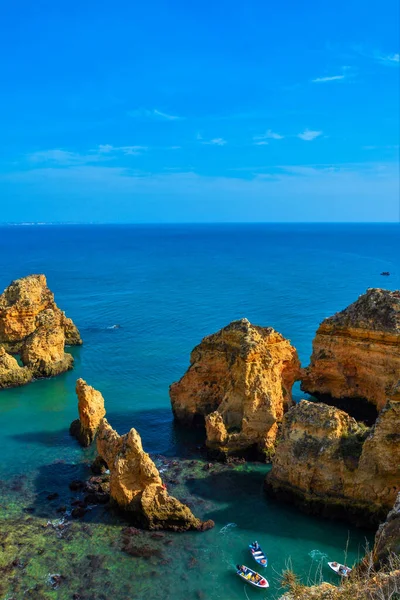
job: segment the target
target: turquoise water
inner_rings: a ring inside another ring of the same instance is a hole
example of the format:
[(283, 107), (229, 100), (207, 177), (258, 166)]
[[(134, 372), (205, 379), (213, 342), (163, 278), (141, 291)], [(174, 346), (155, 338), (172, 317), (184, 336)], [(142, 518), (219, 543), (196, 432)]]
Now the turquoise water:
[[(197, 448), (201, 441), (191, 432), (181, 432), (172, 422), (167, 386), (181, 376), (187, 367), (191, 348), (205, 335), (242, 316), (257, 324), (274, 327), (294, 343), (304, 365), (308, 363), (314, 332), (322, 319), (350, 303), (368, 287), (400, 288), (400, 227), (396, 225), (219, 225), (211, 226), (40, 226), (0, 227), (0, 288), (6, 287), (12, 279), (36, 272), (44, 272), (59, 304), (80, 328), (85, 346), (71, 349), (75, 359), (75, 371), (0, 394), (0, 507), (1, 531), (10, 532), (5, 543), (6, 554), (21, 558), (22, 566), (10, 568), (0, 580), (0, 598), (23, 597), (71, 598), (74, 592), (84, 599), (160, 598), (160, 588), (166, 598), (206, 598), (211, 600), (259, 597), (274, 598), (278, 591), (279, 573), (289, 560), (304, 579), (316, 577), (321, 556), (341, 560), (347, 543), (349, 563), (357, 559), (369, 534), (349, 526), (310, 517), (263, 497), (262, 485), (267, 465), (216, 466), (206, 472)], [(134, 426), (139, 430), (146, 450), (153, 454), (167, 477), (177, 482), (168, 486), (179, 498), (186, 499), (200, 517), (215, 519), (216, 528), (203, 534), (168, 535), (162, 541), (143, 536), (156, 553), (149, 559), (133, 557), (121, 551), (122, 520), (101, 507), (87, 513), (83, 520), (73, 522), (69, 539), (57, 537), (56, 531), (42, 525), (61, 517), (56, 509), (72, 500), (68, 482), (85, 474), (94, 450), (82, 450), (68, 434), (69, 423), (76, 417), (75, 379), (81, 376), (105, 395), (108, 421), (122, 434)], [(272, 587), (267, 593), (243, 587), (231, 569), (238, 562), (249, 561), (245, 546), (256, 537), (270, 557), (267, 575)], [(185, 458), (183, 473), (178, 473), (157, 455)], [(67, 578), (54, 592), (46, 579), (49, 573), (59, 573)], [(59, 493), (58, 499), (47, 501), (48, 493)], [(321, 576), (334, 582), (324, 566)], [(391, 271), (390, 278), (380, 276), (381, 271)], [(302, 397), (297, 386), (294, 397)]]

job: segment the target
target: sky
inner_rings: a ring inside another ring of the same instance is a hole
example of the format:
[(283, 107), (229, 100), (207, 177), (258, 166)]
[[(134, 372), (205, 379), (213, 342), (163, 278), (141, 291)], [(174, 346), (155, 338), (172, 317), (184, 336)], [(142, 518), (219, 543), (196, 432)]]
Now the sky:
[(0, 2), (0, 222), (157, 222), (399, 221), (399, 0), (288, 1), (246, 0), (159, 1), (97, 0), (17, 0)]

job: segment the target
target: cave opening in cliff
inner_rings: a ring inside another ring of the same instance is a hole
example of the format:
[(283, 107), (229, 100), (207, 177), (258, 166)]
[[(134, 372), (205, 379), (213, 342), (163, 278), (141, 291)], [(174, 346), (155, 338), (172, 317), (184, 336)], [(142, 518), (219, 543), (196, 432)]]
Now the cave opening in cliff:
[(340, 409), (348, 413), (348, 414), (359, 422), (362, 422), (370, 428), (375, 422), (378, 416), (378, 411), (375, 405), (364, 398), (336, 398), (328, 394), (320, 394), (314, 393), (310, 399), (330, 405)]

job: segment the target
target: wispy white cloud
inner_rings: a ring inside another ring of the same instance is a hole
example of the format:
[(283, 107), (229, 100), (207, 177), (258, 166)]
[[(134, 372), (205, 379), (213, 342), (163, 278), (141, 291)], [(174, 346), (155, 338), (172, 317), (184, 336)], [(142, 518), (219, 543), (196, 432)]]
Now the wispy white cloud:
[(341, 66), (341, 73), (332, 75), (322, 76), (315, 78), (310, 81), (313, 83), (324, 83), (336, 81), (342, 81), (351, 77), (354, 73), (354, 68), (347, 66)]
[(175, 121), (184, 119), (184, 117), (179, 116), (166, 113), (161, 111), (157, 109), (145, 109), (141, 108), (139, 109), (135, 109), (127, 112), (128, 116), (133, 118), (150, 119), (162, 120)]
[(135, 155), (139, 154), (144, 151), (148, 150), (148, 147), (144, 146), (122, 146), (116, 147), (109, 144), (99, 145), (98, 150), (100, 153), (104, 154), (121, 153), (127, 155)]
[(362, 56), (367, 58), (372, 59), (381, 64), (388, 66), (400, 66), (400, 53), (385, 53), (379, 50), (366, 47), (362, 45), (353, 46), (353, 50), (358, 54)]
[(253, 140), (257, 141), (258, 140), (264, 140), (271, 139), (278, 140), (285, 139), (283, 138), (285, 137), (278, 133), (274, 132), (270, 129), (268, 131), (263, 134), (258, 135), (253, 137)]
[(323, 131), (315, 131), (307, 129), (303, 132), (298, 134), (297, 137), (305, 141), (311, 141), (322, 135)]
[(79, 165), (83, 165), (110, 160), (119, 155), (137, 155), (149, 148), (142, 146), (113, 146), (109, 144), (103, 144), (96, 148), (83, 153), (79, 152), (70, 151), (63, 149), (51, 149), (33, 152), (27, 155), (27, 159), (33, 163), (42, 163), (62, 166)]
[(345, 75), (343, 73), (342, 75), (338, 75), (322, 77), (319, 77), (312, 80), (312, 83), (316, 83), (329, 82), (334, 81), (341, 80), (345, 79)]
[(268, 145), (269, 143), (268, 141), (262, 140), (260, 141), (256, 141), (255, 140), (254, 145), (265, 146), (263, 145)]
[(227, 144), (227, 142), (225, 139), (218, 137), (220, 138), (214, 138), (210, 140), (206, 141), (207, 140), (202, 141), (203, 144), (209, 145), (213, 145), (222, 146)]

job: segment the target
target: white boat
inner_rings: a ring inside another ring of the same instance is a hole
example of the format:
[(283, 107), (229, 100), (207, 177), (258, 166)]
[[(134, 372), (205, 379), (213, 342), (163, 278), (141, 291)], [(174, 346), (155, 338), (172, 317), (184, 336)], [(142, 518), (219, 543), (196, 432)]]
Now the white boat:
[(258, 588), (265, 589), (269, 587), (269, 584), (267, 580), (259, 574), (246, 566), (243, 565), (238, 568), (236, 572), (238, 576), (246, 582), (253, 586)]
[(349, 573), (353, 570), (351, 568), (345, 565), (335, 562), (328, 562), (329, 567), (340, 576), (343, 577), (348, 577)]

